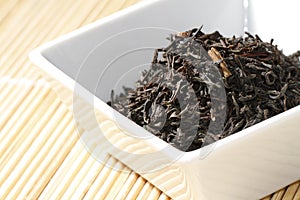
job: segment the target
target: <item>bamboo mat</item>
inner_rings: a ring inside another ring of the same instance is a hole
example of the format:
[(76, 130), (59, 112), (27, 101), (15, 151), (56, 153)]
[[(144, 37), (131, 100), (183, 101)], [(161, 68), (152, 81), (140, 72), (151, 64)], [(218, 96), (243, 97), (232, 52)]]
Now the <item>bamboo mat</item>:
[[(94, 21), (137, 2), (137, 0), (7, 0), (0, 0), (0, 147), (0, 199), (140, 199), (161, 200), (169, 198), (164, 194), (144, 179), (111, 156), (107, 155), (105, 161), (115, 168), (113, 169), (105, 167), (105, 163), (100, 163), (93, 159), (85, 149), (79, 139), (78, 134), (86, 131), (76, 125), (73, 114), (69, 108), (72, 102), (67, 100), (70, 92), (60, 84), (60, 92), (66, 95), (65, 99), (58, 96), (50, 83), (52, 79), (46, 74), (31, 64), (27, 56), (30, 51), (43, 43)], [(300, 180), (265, 198), (265, 200), (300, 200)], [(129, 172), (123, 173), (124, 169)]]

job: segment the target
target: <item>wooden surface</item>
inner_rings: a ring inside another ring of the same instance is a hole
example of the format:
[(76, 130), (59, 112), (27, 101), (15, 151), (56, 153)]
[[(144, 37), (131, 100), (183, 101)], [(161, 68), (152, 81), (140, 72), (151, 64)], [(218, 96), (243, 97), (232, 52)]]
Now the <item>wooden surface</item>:
[[(119, 199), (145, 199), (156, 200), (168, 199), (168, 197), (148, 182), (109, 155), (106, 156), (106, 162), (114, 166), (115, 171), (105, 166), (105, 163), (99, 163), (91, 157), (79, 140), (77, 132), (85, 132), (75, 124), (70, 108), (72, 102), (59, 98), (51, 86), (51, 78), (32, 64), (28, 58), (28, 53), (34, 48), (46, 42), (94, 21), (137, 2), (138, 0), (23, 0), (0, 0), (0, 114), (0, 199)], [(300, 180), (263, 199), (268, 200), (300, 200)], [(71, 94), (66, 88), (60, 86), (61, 93)], [(129, 173), (122, 173), (126, 168)]]

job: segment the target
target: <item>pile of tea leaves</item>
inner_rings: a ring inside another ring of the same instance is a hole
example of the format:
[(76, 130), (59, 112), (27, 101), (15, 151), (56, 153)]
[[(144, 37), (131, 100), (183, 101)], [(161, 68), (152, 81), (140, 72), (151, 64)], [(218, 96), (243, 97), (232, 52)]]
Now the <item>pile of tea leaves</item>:
[(108, 104), (118, 111), (166, 142), (183, 151), (191, 151), (212, 143), (285, 111), (300, 104), (300, 64), (299, 60), (300, 52), (287, 56), (273, 44), (273, 40), (266, 42), (262, 41), (258, 36), (247, 33), (242, 37), (234, 37), (228, 38), (223, 36), (217, 31), (207, 34), (201, 31), (200, 27), (191, 30), (174, 34), (169, 37), (170, 45), (164, 48), (156, 49), (150, 69), (142, 72), (141, 77), (136, 83), (136, 88), (124, 88), (124, 92), (116, 96), (112, 91), (111, 100)]

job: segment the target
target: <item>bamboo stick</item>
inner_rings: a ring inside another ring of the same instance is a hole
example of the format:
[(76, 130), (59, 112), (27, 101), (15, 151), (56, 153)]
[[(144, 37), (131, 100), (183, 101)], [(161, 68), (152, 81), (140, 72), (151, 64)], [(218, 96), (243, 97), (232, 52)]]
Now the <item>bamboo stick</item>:
[[(28, 168), (22, 177), (26, 177), (26, 172), (29, 173), (32, 169), (34, 172), (31, 176), (27, 178), (26, 183), (23, 187), (17, 199), (19, 199), (23, 198), (28, 195), (30, 191), (38, 181), (45, 174), (46, 168), (51, 165), (51, 161), (55, 158), (53, 157), (55, 156), (51, 157), (52, 152), (55, 152), (56, 149), (54, 148), (57, 144), (58, 143), (62, 144), (66, 144), (67, 135), (64, 132), (66, 128), (71, 121), (71, 118), (67, 116), (66, 111), (66, 109), (65, 111), (61, 105), (56, 112), (61, 114), (57, 117), (56, 121), (60, 121), (62, 123), (56, 123), (58, 124), (53, 126), (55, 130), (52, 132), (45, 131), (46, 138), (44, 138), (45, 142), (42, 148), (41, 149), (37, 149), (38, 153), (33, 159)], [(59, 149), (63, 148), (62, 147), (62, 146), (60, 147), (56, 147)]]
[(80, 25), (81, 26), (88, 24), (92, 22), (93, 22), (98, 19), (97, 16), (104, 11), (107, 7), (107, 4), (112, 0), (102, 0), (101, 3), (97, 3), (95, 6), (91, 11), (86, 17)]
[[(299, 200), (300, 198), (300, 187), (298, 187), (297, 191), (293, 199), (294, 200)], [(299, 181), (298, 180), (298, 182), (299, 182)]]
[(29, 193), (26, 195), (28, 199), (37, 199), (49, 184), (49, 183), (54, 177), (58, 170), (61, 166), (64, 161), (67, 157), (70, 152), (75, 145), (78, 140), (76, 133), (75, 126), (71, 123), (70, 122), (64, 130), (65, 131), (60, 132), (62, 136), (61, 136), (49, 151), (47, 156), (43, 162), (41, 167), (39, 169), (41, 170), (42, 174), (41, 176), (36, 175), (33, 180), (33, 185), (30, 189)]
[(126, 181), (132, 172), (132, 171), (125, 166), (124, 165), (124, 169), (118, 175), (117, 179), (116, 179), (114, 184), (111, 187), (109, 192), (106, 197), (106, 199), (118, 199), (116, 197), (125, 186)]
[[(28, 25), (33, 29), (25, 29), (23, 34), (19, 35), (18, 39), (14, 43), (10, 45), (8, 49), (5, 49), (5, 56), (2, 57), (2, 62), (5, 62), (6, 65), (13, 66), (19, 66), (23, 64), (28, 59), (27, 56), (30, 50), (40, 43), (45, 40), (44, 38), (48, 35), (62, 18), (63, 20), (64, 12), (59, 12), (54, 15), (46, 15), (42, 18), (38, 17)], [(48, 12), (62, 11), (68, 8), (66, 3), (57, 3), (54, 7), (49, 7), (54, 10)], [(43, 26), (38, 28), (37, 23), (41, 20), (43, 20)], [(39, 31), (43, 29), (43, 32)]]
[[(4, 100), (3, 105), (1, 101), (0, 111), (1, 115), (0, 116), (0, 128), (2, 128), (7, 122), (11, 116), (15, 113), (18, 108), (19, 105), (22, 104), (22, 103), (33, 89), (34, 88), (29, 86), (27, 87), (23, 87), (13, 88), (14, 94), (9, 95), (8, 98), (10, 100), (5, 102)], [(11, 105), (4, 105), (5, 103), (9, 104), (10, 101), (10, 104)], [(5, 135), (3, 135), (1, 136), (5, 137)], [(14, 92), (16, 92), (15, 94)], [(13, 101), (12, 99), (13, 97)], [(0, 134), (1, 135), (1, 131)]]
[[(23, 136), (20, 133), (28, 123), (29, 118), (34, 112), (42, 103), (42, 102), (50, 92), (50, 89), (45, 89), (35, 88), (31, 94), (24, 101), (24, 102), (17, 111), (10, 119), (5, 125), (2, 130), (2, 134), (0, 136), (1, 146), (0, 151), (0, 155), (4, 155), (4, 151), (7, 151), (12, 152), (12, 148), (16, 147), (19, 148), (19, 147), (15, 145), (18, 144), (18, 141), (23, 142), (18, 139)], [(1, 160), (0, 165), (0, 170), (2, 169), (4, 164)]]
[(138, 178), (139, 177), (136, 173), (132, 171), (126, 180), (126, 182), (124, 184), (122, 188), (115, 198), (116, 199), (121, 200), (125, 199), (127, 195), (130, 191), (132, 188), (132, 187)]
[[(78, 185), (76, 190), (72, 195), (70, 198), (71, 199), (83, 199), (87, 192), (90, 188), (94, 182), (96, 178), (103, 168), (104, 166), (104, 164), (100, 163), (99, 162), (99, 161), (94, 160), (95, 159), (91, 156), (90, 155), (89, 159), (93, 159), (93, 165), (86, 175), (79, 185)], [(105, 164), (108, 161), (109, 157), (109, 155), (106, 155), (106, 158), (103, 160)]]
[(271, 200), (281, 200), (283, 197), (286, 190), (285, 189), (285, 188), (282, 189), (273, 194)]
[(28, 72), (28, 70), (24, 71), (24, 73), (22, 78), (13, 77), (7, 76), (1, 77), (0, 82), (0, 100), (1, 104), (5, 102), (9, 96), (11, 96), (16, 93), (15, 92), (13, 88), (19, 88), (25, 87), (23, 88), (35, 86), (34, 85), (33, 83), (36, 82), (39, 76), (34, 72), (32, 71)]
[(296, 195), (298, 188), (299, 190), (300, 183), (298, 182), (296, 182), (288, 186), (282, 199), (283, 200), (293, 200), (294, 196)]
[[(110, 191), (114, 184), (118, 176), (122, 173), (129, 173), (125, 171), (123, 171), (125, 167), (122, 163), (118, 162), (113, 166), (110, 173), (105, 180), (101, 187), (95, 195), (95, 199), (107, 199), (107, 195), (112, 191)], [(109, 167), (111, 166), (106, 166)]]
[(138, 2), (140, 1), (137, 0), (123, 0), (123, 5), (121, 6), (122, 10), (124, 8), (130, 7), (129, 6), (133, 5)]
[(158, 199), (159, 200), (169, 200), (170, 199), (166, 194), (162, 193), (161, 194)]
[[(1, 46), (0, 47), (0, 55), (5, 52), (5, 51), (10, 45), (11, 44), (15, 42), (18, 36), (22, 34), (22, 33), (25, 29), (29, 28), (28, 24), (38, 17), (36, 17), (38, 11), (42, 12), (47, 13), (45, 9), (50, 9), (48, 8), (52, 6), (50, 4), (49, 7), (45, 7), (43, 3), (37, 3), (40, 1), (28, 1), (22, 4), (18, 3), (17, 5), (10, 10), (7, 10), (8, 13), (10, 13), (9, 16), (6, 16), (6, 19), (1, 22), (3, 23), (0, 23), (0, 30), (1, 30), (0, 34), (3, 42)], [(18, 24), (18, 26), (15, 25)]]
[[(71, 177), (78, 172), (82, 164), (82, 162), (86, 161), (87, 157), (87, 153), (83, 147), (81, 142), (82, 141), (78, 140), (73, 148), (69, 149), (71, 150), (67, 157), (66, 158), (52, 178), (46, 187), (41, 194), (40, 199), (59, 199), (72, 180)], [(72, 165), (69, 164), (72, 163)]]
[(117, 162), (115, 158), (109, 157), (109, 158), (106, 164), (104, 164), (104, 166), (100, 173), (99, 173), (97, 177), (93, 183), (93, 184), (89, 189), (85, 196), (84, 195), (84, 199), (95, 199), (95, 197), (98, 192), (106, 180), (109, 176), (113, 169), (112, 169), (116, 164)]
[(271, 196), (270, 195), (268, 196), (261, 199), (262, 200), (271, 200)]
[[(120, 3), (116, 4), (116, 2), (114, 1), (110, 1), (108, 2), (110, 3), (105, 5), (105, 9), (96, 16), (96, 19), (99, 19), (104, 17), (114, 12), (118, 11), (127, 7), (130, 5), (131, 5), (131, 3), (127, 4), (125, 3), (129, 0), (124, 0)], [(135, 0), (136, 3), (139, 0)]]
[[(28, 64), (26, 67), (26, 65), (21, 68), (21, 69), (17, 67), (12, 67), (8, 68), (8, 69), (5, 75), (2, 75), (3, 79), (2, 78), (3, 83), (1, 83), (0, 88), (1, 93), (4, 93), (1, 95), (7, 94), (7, 91), (11, 91), (9, 89), (10, 86), (11, 88), (12, 84), (2, 84), (7, 80), (8, 82), (8, 79), (15, 79), (15, 80), (19, 78), (21, 81), (21, 79), (25, 79), (30, 77), (31, 73), (33, 74), (37, 73), (32, 70), (28, 69)], [(32, 76), (31, 78), (37, 78), (33, 76)]]
[(139, 176), (135, 183), (134, 184), (130, 191), (126, 197), (126, 200), (129, 200), (136, 199), (138, 195), (141, 191), (146, 182), (145, 179), (140, 176)]
[(145, 184), (138, 195), (136, 199), (139, 200), (149, 199), (150, 192), (152, 191), (153, 185), (148, 182), (145, 183)]
[(69, 185), (64, 192), (61, 197), (61, 199), (71, 199), (72, 195), (77, 192), (75, 191), (78, 189), (80, 189), (79, 186), (82, 182), (86, 176), (93, 166), (94, 162), (95, 162), (94, 158), (89, 155), (87, 151), (86, 153), (88, 154), (87, 160), (83, 163), (82, 164), (81, 168), (79, 170), (74, 176), (69, 179), (73, 181)]
[(153, 199), (157, 200), (159, 197), (161, 193), (161, 192), (158, 188), (154, 187), (153, 186), (152, 190), (149, 195), (149, 199), (152, 199), (155, 200)]
[[(13, 154), (12, 158), (6, 164), (1, 171), (0, 178), (0, 184), (3, 184), (2, 187), (5, 191), (3, 195), (6, 196), (7, 194), (12, 188), (16, 183), (22, 174), (24, 170), (28, 167), (30, 160), (28, 160), (25, 153), (33, 153), (27, 151), (30, 146), (38, 135), (45, 124), (56, 109), (57, 108), (57, 104), (48, 105), (52, 101), (54, 101), (54, 96), (50, 97), (52, 98), (47, 99), (50, 102), (45, 101), (43, 105), (33, 114), (31, 118), (26, 124), (20, 133), (23, 137), (20, 138), (22, 142), (19, 146), (17, 150)], [(25, 134), (28, 132), (29, 134)]]
[[(40, 133), (29, 148), (24, 156), (24, 160), (21, 160), (23, 166), (28, 161), (27, 167), (21, 170), (24, 170), (20, 176), (21, 177), (17, 177), (17, 181), (14, 183), (13, 187), (8, 196), (7, 199), (17, 199), (18, 194), (20, 194), (24, 187), (28, 186), (28, 180), (37, 173), (38, 169), (42, 167), (41, 164), (45, 158), (47, 153), (51, 148), (54, 144), (60, 133), (54, 130), (58, 127), (59, 123), (57, 122), (63, 120), (62, 117), (64, 117), (64, 110), (59, 106), (52, 116), (50, 115), (48, 120), (49, 120), (45, 127), (44, 126)], [(56, 99), (58, 106), (60, 102)], [(50, 106), (55, 106), (55, 102)], [(13, 176), (16, 176), (15, 172)]]
[(16, 5), (17, 4), (18, 4), (20, 0), (11, 0), (9, 1), (1, 1), (0, 4), (1, 4), (0, 11), (0, 23), (6, 19), (7, 15), (9, 15), (9, 11), (15, 7)]
[(13, 115), (22, 103), (33, 89), (36, 86), (32, 85), (28, 84), (29, 85), (21, 85), (23, 86), (18, 85), (11, 88), (11, 92), (6, 95), (7, 99), (6, 97), (2, 102), (1, 100), (0, 111), (1, 115), (0, 116), (0, 128), (4, 126), (12, 115)]
[[(37, 2), (29, 1), (30, 2), (20, 9), (21, 15), (16, 15), (11, 21), (17, 21), (13, 24), (22, 24), (16, 31), (10, 32), (6, 32), (8, 33), (2, 37), (4, 38), (8, 38), (3, 44), (0, 48), (0, 55), (5, 55), (4, 60), (1, 61), (6, 64), (5, 60), (13, 53), (15, 49), (20, 47), (24, 48), (28, 42), (30, 42), (29, 38), (33, 36), (33, 31), (39, 31), (42, 29), (37, 29), (39, 23), (42, 25), (41, 21), (46, 22), (53, 17), (52, 13), (56, 11), (60, 11), (59, 7), (66, 3), (55, 1), (47, 1), (43, 3), (38, 1)], [(41, 13), (46, 13), (43, 15), (36, 15), (40, 12)], [(48, 2), (47, 6), (44, 5)], [(45, 26), (46, 24), (42, 24)]]

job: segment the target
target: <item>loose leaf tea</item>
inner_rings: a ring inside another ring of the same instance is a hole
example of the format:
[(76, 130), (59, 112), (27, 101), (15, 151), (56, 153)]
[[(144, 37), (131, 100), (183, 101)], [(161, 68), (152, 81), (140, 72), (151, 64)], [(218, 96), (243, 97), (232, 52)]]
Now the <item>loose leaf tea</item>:
[(228, 38), (223, 36), (217, 31), (207, 34), (196, 28), (185, 32), (174, 34), (169, 37), (170, 45), (165, 48), (156, 49), (150, 69), (143, 71), (140, 79), (136, 83), (136, 88), (124, 88), (124, 92), (117, 96), (112, 92), (110, 105), (115, 109), (166, 142), (183, 151), (191, 151), (212, 143), (296, 106), (300, 104), (300, 64), (299, 60), (300, 52), (287, 56), (273, 44), (273, 40), (264, 43), (257, 35), (253, 36), (247, 32), (245, 37), (234, 37)]

